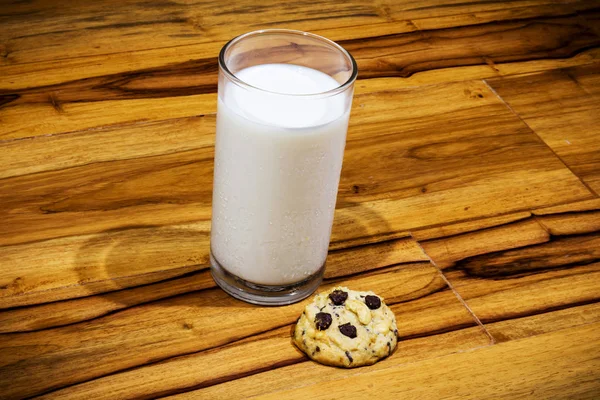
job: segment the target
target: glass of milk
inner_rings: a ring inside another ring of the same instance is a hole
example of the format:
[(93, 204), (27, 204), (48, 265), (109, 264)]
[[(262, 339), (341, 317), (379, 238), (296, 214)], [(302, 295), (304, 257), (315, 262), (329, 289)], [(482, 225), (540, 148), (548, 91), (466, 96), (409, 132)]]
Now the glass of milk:
[(293, 303), (310, 296), (322, 281), (330, 238), (357, 68), (353, 57), (336, 43), (316, 35), (298, 31), (277, 29), (256, 31), (239, 36), (225, 45), (219, 55), (218, 103), (214, 171), (211, 240), (211, 272), (218, 285), (232, 296), (254, 304), (280, 305)]

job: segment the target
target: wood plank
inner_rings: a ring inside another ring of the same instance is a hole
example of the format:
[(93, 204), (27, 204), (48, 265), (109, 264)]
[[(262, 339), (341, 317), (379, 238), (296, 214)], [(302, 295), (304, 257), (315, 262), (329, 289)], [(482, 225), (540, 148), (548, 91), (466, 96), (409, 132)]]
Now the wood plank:
[[(27, 333), (4, 334), (0, 343), (0, 386), (8, 397), (26, 397), (96, 378), (119, 371), (181, 355), (193, 353), (217, 347), (264, 332), (291, 325), (304, 307), (303, 303), (277, 308), (257, 307), (235, 300), (218, 289), (209, 289), (130, 308), (103, 317), (73, 325)], [(374, 290), (392, 304), (399, 304), (398, 314), (401, 321), (400, 336), (414, 337), (476, 326), (472, 317), (449, 289), (436, 268), (429, 263), (409, 264), (324, 285), (322, 291), (338, 283), (360, 290)]]
[[(204, 118), (170, 121), (171, 125), (153, 124), (117, 128), (88, 135), (62, 135), (42, 139), (41, 145), (29, 145), (29, 141), (10, 142), (4, 167), (8, 174), (28, 173), (0, 179), (0, 201), (5, 206), (0, 212), (4, 223), (0, 227), (0, 245), (10, 246), (1, 256), (4, 307), (15, 306), (82, 296), (132, 286), (138, 274), (143, 278), (139, 283), (150, 283), (196, 270), (207, 258), (212, 170), (213, 119)], [(529, 208), (588, 198), (592, 195), (558, 160), (551, 151), (480, 82), (464, 82), (416, 89), (358, 95), (356, 111), (351, 124), (334, 225), (331, 248), (338, 249), (404, 237), (412, 230), (508, 213)], [(120, 247), (119, 232), (133, 227), (144, 228), (160, 253), (138, 249), (145, 241), (136, 242), (126, 234)], [(173, 225), (189, 225), (191, 229), (183, 243), (189, 251), (181, 252), (178, 234), (184, 234)], [(36, 263), (23, 264), (23, 253), (49, 266), (44, 270), (35, 269)], [(171, 127), (175, 130), (168, 140), (155, 139), (156, 133)], [(112, 261), (106, 269), (106, 254), (113, 255), (116, 242), (121, 262)], [(84, 254), (86, 240), (97, 241), (96, 251)], [(175, 230), (161, 239), (155, 237), (159, 229)], [(76, 271), (88, 271), (83, 279)], [(188, 263), (186, 255), (198, 260)], [(187, 129), (194, 129), (194, 141)], [(109, 283), (111, 279), (120, 279), (118, 284)], [(73, 262), (65, 264), (65, 254)], [(131, 262), (136, 268), (123, 268)], [(180, 252), (170, 260), (175, 249)], [(78, 150), (86, 148), (85, 156)]]
[[(446, 237), (439, 237), (435, 239), (420, 241), (421, 246), (438, 268), (445, 269), (453, 268), (457, 263), (472, 257), (509, 249), (513, 249), (548, 242), (550, 237), (549, 233), (531, 216), (523, 220), (485, 227), (479, 230), (473, 230), (456, 234), (451, 234)], [(455, 225), (451, 225), (444, 229), (451, 232), (456, 231)]]
[[(472, 0), (346, 1), (295, 2), (239, 0), (225, 4), (187, 0), (114, 0), (57, 6), (53, 0), (6, 0), (0, 10), (0, 398), (154, 398), (173, 395), (204, 398), (289, 397), (521, 397), (599, 397), (600, 207), (595, 112), (600, 93), (600, 1), (512, 0), (508, 2)], [(208, 269), (211, 188), (216, 96), (216, 55), (225, 42), (237, 33), (268, 27), (307, 29), (340, 42), (354, 53), (360, 69), (323, 290), (339, 283), (383, 294), (398, 318), (401, 341), (397, 352), (372, 367), (350, 370), (325, 367), (310, 361), (290, 343), (290, 331), (305, 302), (281, 308), (261, 308), (236, 301), (215, 286)], [(575, 143), (561, 142), (560, 134), (574, 132)], [(509, 100), (493, 86), (496, 81), (506, 85)]]
[[(97, 4), (71, 4), (57, 10), (47, 0), (38, 0), (25, 4), (12, 3), (0, 17), (4, 27), (0, 34), (2, 46), (2, 64), (15, 64), (39, 62), (52, 58), (62, 59), (162, 47), (184, 46), (190, 44), (223, 41), (252, 29), (283, 28), (316, 31), (339, 28), (352, 28), (356, 26), (423, 19), (423, 22), (416, 21), (414, 26), (426, 29), (455, 26), (461, 24), (479, 24), (518, 17), (558, 15), (574, 11), (566, 5), (558, 6), (549, 1), (515, 1), (508, 6), (499, 3), (475, 1), (461, 2), (445, 0), (435, 2), (417, 1), (402, 3), (390, 1), (368, 3), (351, 0), (342, 4), (336, 1), (320, 1), (318, 10), (313, 8), (313, 3), (299, 2), (292, 5), (278, 0), (267, 1), (259, 6), (250, 0), (240, 1), (216, 6), (214, 2), (193, 3), (189, 2), (137, 1), (124, 3), (113, 0)], [(22, 34), (21, 26), (28, 26), (26, 34)], [(132, 22), (130, 15), (136, 15), (136, 20)]]
[(470, 232), (479, 231), (527, 219), (532, 216), (529, 211), (525, 211), (516, 213), (504, 214), (492, 217), (469, 220), (449, 225), (439, 225), (411, 231), (411, 236), (416, 240), (421, 241), (452, 236)]
[[(552, 18), (534, 18), (473, 25), (429, 31), (419, 31), (374, 38), (368, 41), (361, 39), (340, 42), (347, 50), (357, 55), (362, 79), (386, 76), (407, 77), (415, 73), (435, 69), (468, 65), (498, 64), (508, 62), (553, 58), (568, 58), (587, 48), (597, 47), (600, 43), (598, 35), (582, 24), (576, 15)], [(569, 42), (556, 43), (559, 38)], [(548, 36), (539, 37), (541, 32)]]
[(600, 193), (600, 143), (597, 139), (600, 134), (600, 117), (596, 111), (600, 106), (600, 79), (600, 64), (594, 64), (584, 67), (574, 67), (556, 71), (550, 71), (526, 76), (490, 79), (488, 82), (498, 94), (544, 141), (565, 163), (568, 167), (588, 185), (596, 194)]
[[(433, 398), (440, 397), (457, 399), (532, 398), (572, 398), (589, 399), (596, 398), (600, 390), (598, 371), (600, 367), (600, 338), (597, 332), (600, 327), (599, 322), (475, 350), (453, 354), (408, 365), (395, 366), (379, 371), (369, 371), (353, 377), (351, 385), (340, 379), (334, 379), (324, 383), (270, 393), (259, 397), (266, 399), (303, 399), (307, 398), (324, 399), (350, 395), (364, 397), (378, 396), (389, 397)], [(179, 395), (174, 398), (208, 398), (204, 392)], [(237, 397), (240, 392), (221, 392), (222, 396), (228, 394)], [(430, 371), (437, 371), (434, 377)], [(394, 382), (388, 385), (384, 382)]]
[[(250, 396), (260, 390), (277, 390), (296, 386), (301, 382), (320, 382), (334, 378), (348, 378), (356, 374), (356, 370), (350, 370), (328, 367), (309, 361), (291, 345), (289, 340), (290, 326), (265, 335), (253, 338), (251, 342), (238, 343), (216, 351), (209, 351), (169, 360), (164, 362), (101, 378), (53, 392), (40, 398), (87, 399), (91, 398), (104, 399), (115, 398), (126, 399), (151, 398), (206, 387), (212, 398), (238, 398)], [(487, 345), (489, 341), (478, 328), (467, 328), (461, 330), (417, 338), (402, 340), (397, 350), (388, 358), (370, 367), (369, 370), (381, 370), (391, 366), (408, 364), (416, 361)], [(241, 387), (240, 391), (228, 390), (223, 393), (219, 393), (222, 381), (226, 382), (226, 387), (235, 386), (239, 382)], [(255, 385), (246, 384), (246, 379), (257, 380)], [(215, 368), (206, 369), (206, 365), (214, 365)], [(254, 353), (254, 357), (247, 356)]]
[[(124, 228), (97, 234), (73, 236), (20, 245), (3, 247), (0, 253), (0, 308), (14, 307), (60, 300), (119, 290), (125, 288), (164, 280), (206, 269), (208, 264), (209, 233), (208, 226), (201, 224), (189, 224), (160, 227), (150, 225)], [(173, 294), (177, 294), (177, 284), (173, 284)], [(147, 288), (161, 293), (160, 288)]]
[[(206, 270), (209, 265), (208, 255), (209, 243), (208, 232), (195, 224), (180, 226), (158, 227), (140, 227), (97, 235), (86, 235), (45, 241), (40, 243), (12, 246), (6, 248), (6, 259), (1, 263), (7, 267), (0, 275), (0, 308), (22, 307), (0, 313), (0, 332), (34, 330), (63, 325), (96, 317), (130, 306), (197, 290), (216, 287)], [(329, 280), (380, 269), (389, 266), (428, 260), (414, 240), (405, 238), (372, 245), (332, 251), (328, 257), (325, 277)], [(35, 262), (25, 263), (17, 261), (24, 253)], [(78, 300), (57, 302), (55, 301), (83, 297)], [(37, 307), (21, 308), (32, 304), (43, 304)], [(109, 293), (103, 296), (88, 296), (100, 293)], [(131, 291), (122, 290), (132, 287)]]
[[(57, 83), (53, 73), (48, 72), (48, 66), (34, 66), (35, 72), (24, 72), (22, 68), (13, 69), (14, 75), (9, 72), (0, 83), (0, 117), (4, 122), (0, 128), (0, 138), (4, 140), (88, 129), (109, 124), (182, 117), (215, 112), (215, 97), (208, 94), (216, 92), (217, 49), (213, 42), (210, 49), (192, 49), (189, 53), (167, 49), (168, 56), (158, 51), (132, 57), (129, 53), (125, 56), (103, 60), (103, 66), (94, 65), (91, 73), (88, 66), (77, 59), (74, 64), (84, 73), (71, 74), (73, 66), (60, 63), (58, 72), (61, 82)], [(349, 39), (340, 41), (356, 58), (362, 79), (398, 77), (407, 78), (415, 74), (432, 73), (430, 77), (410, 81), (411, 85), (449, 80), (498, 77), (500, 73), (495, 64), (533, 62), (551, 59), (570, 59), (584, 51), (598, 48), (600, 37), (583, 24), (577, 16), (570, 14), (551, 18), (532, 18), (486, 23), (440, 30), (408, 32), (402, 26), (400, 33), (370, 38)], [(586, 62), (598, 55), (596, 51), (577, 61)], [(115, 64), (124, 66), (115, 73)], [(36, 119), (26, 119), (33, 113), (37, 115)], [(48, 84), (48, 76), (52, 77), (54, 84)], [(90, 64), (98, 64), (97, 60), (88, 60)]]
[[(548, 17), (560, 15), (573, 14), (574, 8), (571, 1), (558, 2), (530, 1), (514, 1), (502, 3), (490, 2), (458, 2), (441, 7), (433, 2), (425, 0), (417, 2), (395, 2), (392, 6), (395, 12), (402, 13), (409, 12), (417, 14), (410, 20), (421, 30), (427, 30), (469, 25), (476, 25), (501, 20), (514, 20), (538, 17)], [(480, 8), (476, 7), (480, 5), (484, 6)], [(450, 11), (447, 6), (451, 6)]]
[[(135, 287), (128, 289), (114, 290), (102, 295), (90, 295), (86, 297), (71, 300), (48, 302), (57, 298), (56, 294), (40, 293), (36, 296), (35, 301), (39, 302), (43, 301), (48, 303), (23, 308), (26, 299), (18, 298), (19, 302), (8, 302), (2, 305), (20, 305), (20, 307), (0, 311), (0, 333), (10, 333), (36, 331), (91, 320), (130, 307), (178, 295), (216, 287), (208, 269), (198, 272), (192, 272), (179, 277), (164, 280), (157, 283), (146, 285), (140, 284), (141, 278), (136, 278)], [(61, 288), (70, 297), (75, 297), (78, 289), (93, 292), (85, 285), (72, 284), (76, 287), (68, 292), (69, 286)], [(27, 292), (27, 303), (33, 303), (33, 293)], [(104, 284), (116, 286), (117, 279), (112, 279)], [(53, 293), (60, 289), (54, 288)]]
[(486, 329), (494, 337), (495, 342), (499, 343), (528, 337), (561, 330), (583, 325), (591, 324), (600, 322), (600, 303), (596, 303), (588, 304), (531, 316), (512, 319), (486, 324)]
[[(468, 306), (486, 326), (496, 321), (541, 314), (599, 301), (600, 287), (600, 252), (600, 235), (599, 200), (594, 200), (533, 211), (537, 214), (527, 219), (476, 232), (472, 232), (436, 239), (421, 241), (420, 245), (438, 267), (442, 268), (451, 285), (466, 302)], [(552, 319), (548, 319), (548, 324), (553, 324)]]
[(362, 244), (357, 246), (330, 251), (327, 260), (327, 265), (325, 273), (325, 279), (335, 279), (340, 277), (352, 275), (374, 270), (396, 264), (423, 261), (429, 261), (428, 257), (423, 253), (416, 241), (410, 238), (399, 238), (371, 244)]
[[(478, 82), (468, 82), (361, 95), (356, 98), (357, 110), (350, 128), (336, 214), (336, 226), (365, 225), (365, 230), (372, 235), (387, 231), (401, 232), (426, 227), (525, 210), (548, 202), (575, 201), (572, 191), (564, 193), (565, 185), (556, 185), (556, 179), (565, 179), (569, 187), (583, 189), (578, 179), (565, 169), (552, 152), (483, 85)], [(593, 193), (578, 191), (580, 199), (593, 197)], [(334, 228), (333, 241), (338, 241)]]
[(95, 233), (134, 226), (157, 226), (207, 221), (210, 217), (210, 210), (213, 155), (213, 147), (151, 157), (144, 157), (108, 162), (91, 163), (83, 166), (28, 175), (0, 180), (0, 201), (4, 206), (0, 213), (5, 221), (0, 227), (0, 240), (2, 245), (15, 244), (61, 237)]
[(532, 214), (539, 216), (542, 216), (558, 214), (562, 214), (565, 216), (571, 213), (576, 213), (582, 212), (582, 215), (589, 211), (595, 211), (600, 209), (600, 198), (593, 198), (593, 199), (571, 203), (548, 207), (532, 210)]
[[(212, 42), (205, 44), (135, 51), (62, 60), (51, 60), (35, 63), (0, 66), (0, 81), (3, 95), (21, 91), (28, 93), (37, 88), (39, 92), (50, 87), (57, 88), (61, 85), (84, 79), (104, 77), (105, 81), (112, 76), (115, 81), (122, 82), (119, 78), (130, 76), (133, 71), (138, 71), (138, 75), (133, 75), (138, 83), (144, 80), (139, 74), (151, 74), (161, 72), (163, 76), (169, 72), (169, 67), (176, 68), (183, 64), (189, 67), (202, 65), (202, 61), (209, 60), (216, 65), (216, 58), (221, 48), (226, 42)], [(582, 49), (571, 57), (516, 61), (492, 65), (486, 64), (458, 67), (442, 68), (420, 72), (404, 78), (388, 80), (395, 87), (402, 87), (486, 78), (500, 75), (507, 75), (588, 64), (598, 61), (600, 49), (596, 48)], [(370, 26), (361, 26), (351, 30), (343, 29), (320, 32), (333, 40), (344, 40), (363, 39), (367, 42), (371, 39), (381, 35), (397, 35), (416, 30), (407, 22)], [(152, 86), (160, 88), (156, 79), (146, 79), (146, 85), (152, 81)], [(198, 79), (198, 76), (188, 75), (188, 79)], [(185, 87), (184, 82), (179, 82), (178, 87)], [(359, 54), (353, 53), (356, 59)], [(178, 82), (171, 81), (171, 85)]]
[[(47, 0), (38, 0), (26, 5), (11, 5), (12, 13), (2, 15), (4, 29), (0, 38), (3, 43), (3, 64), (29, 63), (42, 61), (50, 58), (61, 59), (162, 47), (170, 47), (201, 42), (225, 41), (249, 30), (285, 26), (290, 29), (312, 30), (384, 22), (388, 19), (376, 4), (367, 4), (357, 1), (346, 2), (342, 6), (336, 1), (322, 1), (316, 11), (312, 3), (302, 2), (291, 4), (278, 0), (267, 1), (259, 6), (251, 0), (242, 0), (225, 4), (210, 2), (135, 1), (123, 2), (108, 0), (101, 3), (70, 4), (57, 9)], [(24, 25), (30, 27), (25, 35), (20, 28)]]
[[(182, 398), (240, 398), (265, 394), (307, 386), (308, 381), (311, 385), (344, 378), (351, 379), (361, 374), (354, 371), (331, 369), (321, 372), (321, 366), (302, 364), (284, 367), (280, 370), (260, 372), (250, 377), (244, 377), (224, 382), (216, 381), (209, 387), (199, 384), (195, 387), (190, 385), (187, 390), (194, 390), (175, 397)], [(543, 314), (487, 324), (486, 328), (493, 334), (497, 343), (550, 333), (584, 325), (597, 324), (600, 320), (600, 308), (599, 303), (591, 304)], [(390, 359), (360, 371), (364, 373), (368, 373), (402, 365), (409, 365), (406, 363), (395, 363), (400, 357), (404, 357), (411, 353), (411, 349), (406, 347), (412, 344), (414, 340), (400, 341), (400, 346)], [(68, 390), (59, 392), (80, 398), (85, 394), (95, 394), (99, 392), (101, 382), (110, 387), (108, 381), (99, 380)], [(429, 360), (444, 354), (437, 353), (426, 358)], [(319, 378), (310, 372), (314, 369), (321, 373)], [(98, 388), (95, 392), (86, 392), (92, 388)], [(430, 375), (434, 380), (437, 376), (437, 372)], [(411, 363), (420, 359), (412, 359), (406, 360)], [(452, 340), (448, 343), (452, 347)], [(433, 370), (438, 371), (438, 367)]]
[(0, 145), (3, 155), (0, 159), (0, 179), (48, 171), (52, 171), (113, 161), (147, 157), (182, 152), (214, 146), (215, 114), (182, 118), (163, 121), (143, 122), (76, 132), (64, 135), (35, 137), (35, 140), (19, 141), (10, 141)]

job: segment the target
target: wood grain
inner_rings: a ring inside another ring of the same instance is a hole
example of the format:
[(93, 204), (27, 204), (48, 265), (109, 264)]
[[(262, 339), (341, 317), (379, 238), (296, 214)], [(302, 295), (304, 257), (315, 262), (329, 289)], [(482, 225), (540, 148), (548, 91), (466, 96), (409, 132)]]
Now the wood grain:
[[(367, 372), (352, 379), (353, 393), (361, 397), (380, 396), (386, 397), (399, 396), (422, 398), (441, 397), (455, 399), (492, 399), (505, 396), (513, 398), (569, 398), (592, 399), (598, 396), (597, 378), (600, 364), (598, 360), (600, 345), (596, 331), (600, 325), (596, 323), (501, 344), (476, 351), (458, 353), (409, 365), (388, 368), (380, 371)], [(341, 380), (332, 380), (325, 383), (272, 393), (259, 398), (269, 399), (302, 399), (307, 398), (328, 399), (343, 395), (347, 390), (347, 383)], [(196, 396), (193, 392), (190, 396), (183, 395), (175, 398), (204, 398), (202, 392)], [(434, 380), (428, 372), (432, 370), (438, 371)], [(573, 336), (583, 340), (572, 341)], [(559, 356), (568, 353), (569, 357)]]
[[(137, 49), (180, 46), (193, 43), (223, 41), (252, 29), (275, 27), (313, 31), (337, 28), (348, 28), (407, 20), (422, 28), (447, 26), (466, 22), (476, 24), (521, 16), (533, 16), (561, 14), (573, 12), (573, 7), (555, 5), (549, 1), (515, 1), (507, 6), (483, 1), (458, 2), (445, 0), (432, 3), (421, 1), (406, 3), (387, 1), (368, 3), (357, 1), (340, 2), (329, 0), (316, 3), (300, 2), (292, 4), (278, 0), (267, 1), (258, 6), (250, 0), (232, 2), (225, 5), (209, 1), (200, 3), (138, 0), (127, 2), (108, 0), (98, 4), (74, 4), (57, 9), (47, 0), (36, 0), (25, 5), (15, 0), (0, 17), (5, 27), (0, 36), (3, 47), (2, 64), (13, 64), (39, 62), (53, 57), (59, 59), (123, 52)], [(30, 28), (25, 34), (19, 29), (24, 23)], [(132, 13), (137, 18), (131, 22)], [(419, 19), (425, 20), (421, 25)]]
[[(308, 1), (289, 2), (146, 0), (57, 3), (51, 0), (8, 0), (0, 8), (0, 398), (150, 398), (165, 397), (227, 399), (255, 396), (286, 398), (382, 397), (455, 398), (595, 398), (599, 397), (600, 245), (600, 170), (597, 111), (600, 92), (600, 2), (585, 0), (458, 1), (454, 0)], [(215, 129), (217, 53), (235, 34), (270, 27), (299, 29), (325, 35), (349, 49), (360, 65), (323, 290), (338, 284), (374, 291), (385, 297), (398, 319), (400, 345), (394, 354), (372, 367), (349, 370), (326, 367), (310, 361), (290, 343), (290, 331), (305, 302), (280, 308), (257, 307), (234, 300), (216, 287), (208, 269), (213, 146)]]
[[(277, 390), (294, 387), (306, 381), (319, 382), (334, 378), (348, 378), (356, 374), (356, 370), (332, 369), (310, 362), (290, 344), (289, 335), (290, 327), (285, 327), (273, 332), (259, 336), (253, 337), (251, 341), (243, 341), (219, 350), (205, 352), (183, 357), (94, 380), (51, 393), (43, 398), (85, 399), (93, 397), (101, 399), (118, 397), (123, 399), (144, 398), (167, 395), (206, 387), (201, 394), (207, 398), (244, 398), (268, 390)], [(403, 340), (398, 350), (387, 359), (369, 368), (371, 370), (379, 370), (395, 365), (401, 365), (428, 358), (488, 345), (490, 340), (477, 328), (468, 328), (419, 338)], [(206, 365), (216, 365), (212, 369), (206, 370)], [(197, 396), (198, 392), (191, 392), (191, 396)], [(223, 358), (228, 360), (227, 365), (222, 362)], [(205, 371), (201, 375), (197, 371)], [(247, 356), (254, 353), (254, 357)]]
[[(104, 75), (85, 75), (79, 79), (63, 74), (69, 80), (49, 85), (41, 83), (16, 90), (9, 88), (23, 81), (11, 80), (10, 73), (0, 84), (0, 117), (4, 121), (0, 139), (8, 139), (87, 129), (109, 124), (182, 117), (215, 112), (214, 98), (204, 95), (216, 92), (217, 55), (218, 48), (212, 42), (209, 48), (195, 49), (172, 57), (162, 54), (145, 54), (147, 58), (162, 60), (162, 64), (144, 68), (129, 69), (132, 64), (129, 59), (123, 60), (124, 67), (120, 73), (106, 74), (106, 68), (102, 68)], [(362, 79), (398, 77), (407, 78), (414, 74), (463, 67), (475, 67), (470, 78), (492, 78), (500, 74), (496, 64), (533, 62), (544, 59), (570, 59), (587, 50), (595, 50), (600, 44), (600, 37), (572, 12), (550, 18), (528, 17), (440, 29), (409, 31), (402, 29), (400, 33), (371, 37), (361, 37), (340, 41), (356, 58)], [(33, 113), (39, 116), (34, 120), (27, 120), (24, 116)], [(189, 58), (197, 54), (201, 59)], [(87, 66), (77, 66), (87, 71)]]
[[(219, 289), (210, 289), (197, 293), (187, 294), (132, 308), (100, 318), (74, 325), (34, 332), (2, 335), (0, 353), (4, 354), (0, 366), (0, 387), (6, 387), (5, 394), (9, 396), (29, 396), (81, 382), (144, 364), (150, 364), (169, 358), (214, 348), (264, 332), (293, 324), (303, 307), (303, 303), (277, 308), (268, 308), (252, 306), (231, 298)], [(399, 334), (404, 337), (416, 337), (476, 326), (476, 322), (448, 288), (436, 269), (427, 262), (392, 267), (382, 272), (367, 274), (325, 285), (323, 289), (339, 283), (361, 290), (374, 289), (391, 304), (401, 304), (394, 312), (409, 323), (399, 326)], [(101, 357), (102, 363), (83, 369), (78, 365), (91, 357)]]
[[(214, 131), (214, 118), (204, 117), (103, 130), (97, 132), (52, 136), (30, 146), (28, 141), (15, 141), (6, 144), (10, 156), (3, 164), (9, 176), (0, 180), (0, 200), (4, 206), (0, 213), (5, 222), (0, 228), (0, 244), (11, 245), (1, 258), (0, 292), (5, 307), (59, 300), (129, 287), (139, 278), (142, 285), (196, 270), (207, 258)], [(481, 81), (449, 84), (357, 95), (355, 113), (350, 127), (332, 238), (332, 250), (407, 236), (411, 230), (587, 198), (593, 195), (524, 124)], [(22, 254), (47, 260), (48, 266), (41, 270), (33, 263), (18, 262)], [(175, 131), (167, 139), (158, 133), (171, 128)], [(153, 251), (144, 246), (149, 241), (157, 247)], [(426, 106), (432, 102), (440, 105), (434, 109)], [(99, 142), (85, 146), (97, 136)], [(90, 149), (84, 153), (78, 152), (79, 147)], [(74, 261), (65, 264), (63, 255)], [(440, 132), (440, 124), (449, 128)], [(157, 154), (160, 142), (163, 153)], [(87, 271), (83, 277), (76, 271)]]
[(426, 253), (437, 266), (444, 269), (444, 274), (452, 286), (475, 314), (484, 324), (565, 309), (579, 305), (592, 304), (599, 301), (600, 253), (598, 254), (600, 222), (600, 201), (596, 200), (534, 211), (535, 215), (523, 220), (488, 228), (482, 231), (470, 232), (447, 237), (421, 241), (421, 245)]
[(600, 118), (596, 111), (600, 106), (600, 82), (597, 78), (600, 68), (600, 63), (582, 67), (576, 67), (513, 78), (491, 79), (488, 82), (516, 113), (543, 139), (574, 173), (578, 175), (596, 194), (600, 193), (600, 147), (599, 134)]
[(486, 330), (491, 333), (497, 343), (505, 342), (509, 341), (561, 330), (583, 325), (598, 323), (600, 319), (600, 303), (592, 303), (535, 315), (531, 316), (517, 318), (486, 324)]
[[(506, 350), (505, 356), (480, 354), (494, 348), (480, 342), (481, 346), (464, 351), (453, 352), (455, 339), (446, 341), (448, 333), (438, 336), (416, 339), (416, 344), (435, 338), (442, 339), (441, 346), (450, 346), (445, 350), (450, 350), (445, 357), (443, 351), (428, 359), (432, 362), (427, 364), (429, 369), (424, 367), (425, 363), (412, 355), (414, 340), (402, 341), (398, 349), (391, 358), (364, 372), (365, 376), (374, 371), (383, 372), (397, 368), (406, 371), (396, 377), (388, 379), (372, 379), (365, 385), (356, 385), (355, 379), (364, 374), (358, 374), (354, 371), (336, 369), (324, 371), (318, 364), (306, 365), (295, 365), (284, 367), (285, 374), (274, 371), (266, 371), (254, 376), (225, 382), (209, 387), (184, 393), (173, 398), (208, 398), (223, 399), (267, 395), (271, 394), (280, 398), (286, 398), (290, 389), (302, 394), (306, 390), (305, 397), (311, 397), (320, 387), (342, 379), (347, 379), (343, 391), (367, 398), (373, 395), (372, 390), (382, 391), (382, 386), (402, 391), (403, 395), (410, 397), (439, 397), (442, 391), (449, 390), (448, 396), (456, 395), (453, 384), (457, 384), (456, 375), (440, 378), (438, 373), (445, 371), (448, 364), (455, 364), (461, 369), (471, 370), (460, 383), (461, 387), (472, 384), (481, 386), (484, 391), (494, 372), (494, 366), (490, 364), (485, 375), (476, 378), (480, 368), (476, 368), (474, 376), (472, 368), (474, 363), (479, 366), (480, 361), (462, 360), (465, 354), (470, 354), (474, 357), (501, 362), (501, 369), (495, 369), (496, 373), (507, 369), (516, 373), (523, 373), (512, 366), (511, 354), (521, 361), (527, 358), (515, 350)], [(565, 329), (580, 327), (588, 332), (587, 338), (597, 343), (599, 338), (587, 329), (591, 326), (597, 325), (600, 319), (597, 303), (544, 314), (497, 322), (486, 325), (486, 329), (494, 333), (494, 337), (504, 341), (527, 338), (538, 340), (537, 335), (552, 333), (563, 335)], [(570, 352), (552, 347), (537, 346), (528, 341), (529, 352), (541, 350), (544, 354), (538, 358), (540, 373), (527, 382), (541, 389), (545, 388), (544, 368), (550, 368), (556, 358), (566, 354), (572, 356)], [(499, 378), (511, 385), (510, 390), (518, 390), (522, 382), (520, 378)], [(414, 392), (429, 387), (434, 380), (439, 385), (428, 394)], [(466, 334), (470, 329), (450, 333)], [(481, 398), (484, 393), (476, 392), (475, 398)], [(419, 386), (414, 383), (420, 380), (427, 382)], [(588, 374), (594, 375), (595, 371), (590, 366)], [(597, 386), (590, 385), (593, 392), (597, 392)], [(315, 376), (319, 371), (321, 375), (315, 383)], [(498, 393), (505, 393), (501, 387), (497, 387)], [(404, 357), (410, 357), (404, 362), (394, 362), (399, 359), (404, 361)], [(348, 386), (352, 378), (352, 387)], [(470, 383), (477, 378), (478, 382)], [(324, 389), (323, 393), (330, 394)], [(565, 379), (565, 386), (569, 382)]]
[[(71, 240), (77, 246), (83, 247), (82, 254), (73, 264), (57, 263), (41, 271), (20, 269), (14, 270), (28, 279), (20, 278), (3, 288), (1, 307), (18, 307), (0, 313), (0, 332), (10, 332), (36, 330), (88, 320), (124, 308), (197, 290), (216, 287), (208, 273), (207, 249), (201, 246), (201, 239), (187, 226), (170, 229), (140, 228), (111, 234), (107, 241), (94, 239), (81, 243)], [(368, 246), (363, 246), (334, 251), (328, 257), (325, 278), (330, 281), (391, 266), (429, 260), (413, 239), (398, 239)], [(179, 242), (188, 241), (192, 249), (182, 253), (189, 257), (196, 253), (196, 259), (179, 257), (172, 251), (156, 242), (156, 238)], [(53, 259), (48, 253), (58, 248), (65, 252), (66, 244), (50, 240), (41, 250), (43, 254), (36, 257)], [(32, 253), (18, 247), (15, 254)], [(148, 243), (155, 245), (153, 253), (148, 253)], [(23, 307), (23, 305), (46, 303), (35, 307)], [(70, 301), (56, 301), (80, 297)], [(108, 293), (101, 296), (93, 296), (99, 293)], [(140, 286), (145, 282), (156, 283)], [(132, 290), (122, 290), (132, 286)], [(96, 278), (92, 282), (89, 277)]]

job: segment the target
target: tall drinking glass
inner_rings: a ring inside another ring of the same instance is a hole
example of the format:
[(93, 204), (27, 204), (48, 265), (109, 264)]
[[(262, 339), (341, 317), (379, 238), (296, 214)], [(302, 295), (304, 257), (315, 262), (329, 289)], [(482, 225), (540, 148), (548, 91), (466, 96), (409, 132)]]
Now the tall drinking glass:
[(219, 55), (218, 103), (211, 232), (211, 272), (218, 285), (232, 296), (254, 304), (277, 305), (293, 303), (310, 295), (322, 281), (330, 238), (357, 68), (353, 57), (336, 43), (316, 35), (297, 31), (276, 29), (251, 32), (235, 38), (225, 45)]

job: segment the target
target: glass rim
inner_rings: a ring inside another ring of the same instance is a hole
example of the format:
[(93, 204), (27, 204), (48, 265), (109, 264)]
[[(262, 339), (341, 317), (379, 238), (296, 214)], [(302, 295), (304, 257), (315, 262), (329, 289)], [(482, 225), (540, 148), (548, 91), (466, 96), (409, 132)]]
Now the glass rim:
[[(351, 86), (356, 80), (358, 73), (358, 68), (354, 57), (340, 45), (333, 41), (322, 36), (307, 32), (297, 30), (285, 29), (263, 29), (249, 32), (235, 37), (226, 43), (222, 48), (219, 54), (218, 59), (219, 66), (228, 78), (237, 85), (243, 88), (279, 96), (290, 96), (304, 98), (316, 98), (329, 97), (343, 92)], [(332, 89), (323, 92), (303, 94), (295, 94), (272, 91), (260, 88), (252, 85), (242, 80), (229, 70), (224, 59), (226, 50), (236, 43), (250, 36), (254, 36), (266, 34), (274, 34), (276, 33), (307, 36), (324, 42), (332, 46), (339, 51), (350, 60), (352, 68), (352, 72), (347, 81)]]

